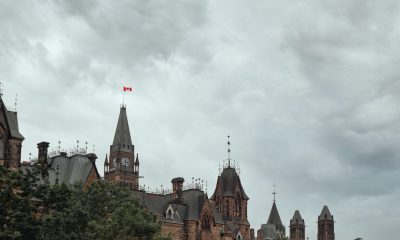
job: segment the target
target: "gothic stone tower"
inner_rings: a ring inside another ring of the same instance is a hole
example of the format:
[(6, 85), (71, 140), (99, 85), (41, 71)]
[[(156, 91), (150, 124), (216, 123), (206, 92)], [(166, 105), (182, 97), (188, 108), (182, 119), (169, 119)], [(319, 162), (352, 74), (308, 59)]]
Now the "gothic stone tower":
[(226, 234), (230, 234), (233, 238), (250, 239), (250, 226), (247, 217), (247, 203), (249, 199), (244, 190), (239, 176), (236, 171), (236, 166), (231, 163), (230, 154), (230, 143), (228, 139), (228, 158), (220, 176), (218, 176), (216, 187), (214, 192), (210, 199), (215, 205), (217, 209), (221, 214), (225, 223), (225, 228), (224, 230)]
[(318, 218), (318, 231), (317, 240), (333, 240), (335, 239), (334, 228), (334, 219), (329, 210), (327, 206), (324, 206), (321, 213)]
[(106, 158), (104, 165), (105, 169), (105, 179), (109, 181), (116, 182), (124, 186), (128, 186), (129, 188), (137, 190), (139, 187), (139, 162), (138, 155), (135, 156), (134, 146), (132, 143), (129, 127), (126, 111), (126, 106), (122, 105), (120, 112), (118, 121), (114, 137), (113, 143), (110, 147), (109, 159)]
[(0, 93), (0, 165), (4, 166), (8, 168), (16, 169), (20, 167), (22, 142), (24, 138), (19, 131), (18, 124), (17, 112), (9, 111), (4, 104)]
[(290, 221), (290, 240), (304, 240), (305, 238), (305, 223), (300, 214), (299, 210), (296, 210), (293, 217)]

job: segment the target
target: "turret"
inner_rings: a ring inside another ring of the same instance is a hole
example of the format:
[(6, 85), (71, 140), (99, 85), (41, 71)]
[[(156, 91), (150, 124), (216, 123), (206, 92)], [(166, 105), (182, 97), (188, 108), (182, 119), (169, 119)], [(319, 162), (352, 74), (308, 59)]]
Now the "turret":
[(328, 207), (325, 205), (322, 210), (320, 215), (318, 217), (318, 231), (317, 240), (333, 240), (335, 239), (334, 228), (334, 220), (333, 216), (330, 212)]
[(139, 178), (138, 155), (135, 162), (135, 157), (134, 146), (132, 142), (128, 121), (127, 117), (126, 106), (122, 105), (121, 107), (112, 145), (110, 145), (110, 151), (108, 163), (108, 168), (105, 164), (105, 179), (115, 182), (125, 186), (128, 186), (132, 189), (138, 189), (139, 183), (138, 184)]
[(299, 210), (296, 210), (291, 220), (290, 221), (290, 240), (304, 240), (305, 238), (305, 223), (300, 214)]

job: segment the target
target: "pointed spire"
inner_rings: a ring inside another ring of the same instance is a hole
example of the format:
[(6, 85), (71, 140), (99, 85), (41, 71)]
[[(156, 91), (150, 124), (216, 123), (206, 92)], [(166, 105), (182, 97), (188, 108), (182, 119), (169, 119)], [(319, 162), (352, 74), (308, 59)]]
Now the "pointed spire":
[(299, 211), (300, 210), (296, 210), (291, 220), (290, 219), (290, 224), (293, 224), (298, 223), (304, 225), (304, 220), (301, 215)]
[(126, 107), (127, 106), (123, 105), (120, 110), (120, 112), (117, 125), (113, 142), (113, 150), (120, 150), (128, 152), (133, 152), (133, 147), (130, 133), (128, 121), (126, 111)]
[(318, 220), (324, 219), (333, 220), (333, 217), (330, 212), (328, 207), (325, 205), (322, 210), (320, 216), (319, 214)]
[(139, 166), (139, 159), (138, 154), (136, 154), (136, 158), (135, 163), (136, 166)]
[(267, 223), (269, 224), (273, 224), (277, 230), (283, 232), (281, 233), (285, 234), (285, 227), (282, 223), (277, 207), (275, 202), (273, 202), (273, 203), (269, 217)]
[(109, 164), (108, 160), (108, 156), (106, 153), (105, 161), (104, 162), (104, 166), (108, 166)]

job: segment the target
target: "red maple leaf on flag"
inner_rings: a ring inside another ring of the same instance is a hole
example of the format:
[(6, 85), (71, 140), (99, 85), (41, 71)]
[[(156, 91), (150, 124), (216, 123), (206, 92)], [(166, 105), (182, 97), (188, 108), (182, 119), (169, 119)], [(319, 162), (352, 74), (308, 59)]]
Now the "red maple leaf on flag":
[(131, 92), (132, 91), (132, 87), (128, 87), (124, 86), (123, 89), (124, 92), (128, 91)]

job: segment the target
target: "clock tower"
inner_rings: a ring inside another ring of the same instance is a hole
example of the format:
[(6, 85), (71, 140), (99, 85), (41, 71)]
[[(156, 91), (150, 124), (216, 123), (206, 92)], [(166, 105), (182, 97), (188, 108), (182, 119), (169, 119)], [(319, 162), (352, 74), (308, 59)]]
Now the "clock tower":
[(123, 186), (126, 186), (132, 189), (137, 190), (139, 187), (139, 161), (137, 153), (135, 159), (135, 151), (134, 146), (132, 143), (129, 127), (126, 111), (126, 105), (121, 105), (120, 112), (116, 129), (113, 142), (110, 148), (109, 160), (106, 158), (104, 166), (105, 168), (105, 179), (112, 182), (115, 182)]

